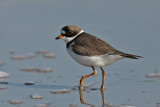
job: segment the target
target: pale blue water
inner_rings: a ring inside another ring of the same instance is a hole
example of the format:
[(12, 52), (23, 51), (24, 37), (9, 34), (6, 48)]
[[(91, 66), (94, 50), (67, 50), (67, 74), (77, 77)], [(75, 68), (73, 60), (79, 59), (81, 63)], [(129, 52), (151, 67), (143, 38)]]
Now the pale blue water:
[[(0, 105), (4, 107), (13, 106), (7, 102), (8, 100), (19, 99), (23, 101), (22, 107), (27, 107), (46, 102), (50, 102), (52, 106), (61, 107), (65, 107), (71, 104), (77, 104), (77, 107), (86, 106), (81, 104), (78, 91), (73, 91), (68, 94), (61, 94), (55, 95), (50, 93), (51, 90), (56, 89), (70, 88), (79, 85), (80, 76), (91, 73), (91, 68), (84, 67), (76, 63), (68, 54), (65, 48), (65, 43), (62, 41), (57, 41), (54, 39), (59, 33), (61, 28), (66, 25), (71, 24), (79, 26), (85, 31), (99, 37), (118, 49), (125, 52), (140, 55), (145, 58), (138, 60), (125, 59), (105, 68), (107, 76), (105, 82), (106, 91), (104, 92), (105, 102), (118, 106), (122, 104), (125, 104), (129, 106), (144, 107), (156, 107), (156, 103), (160, 102), (160, 96), (159, 92), (160, 88), (160, 78), (155, 78), (149, 79), (144, 76), (149, 73), (154, 73), (155, 70), (160, 71), (160, 42), (160, 13), (159, 15), (160, 7), (160, 0), (136, 0), (132, 1), (124, 0), (116, 0), (112, 1), (102, 0), (94, 0), (90, 1), (86, 0), (81, 0), (77, 1), (71, 0), (60, 0), (56, 1), (52, 0), (36, 0), (32, 1), (24, 0), (0, 0), (0, 61), (8, 63), (5, 66), (0, 66), (0, 70), (11, 74), (10, 78), (5, 79), (0, 81), (5, 81), (9, 82), (8, 89), (0, 90)], [(38, 50), (47, 50), (56, 55), (56, 58), (52, 59), (45, 59), (42, 55), (38, 55), (36, 58), (19, 61), (11, 60), (11, 56), (22, 55), (29, 53), (34, 53)], [(101, 93), (98, 89), (94, 91), (90, 90), (83, 93), (83, 96), (86, 102), (94, 105), (98, 107), (102, 105)], [(19, 70), (25, 67), (44, 67), (52, 68), (54, 72), (45, 74), (34, 72), (23, 72)], [(85, 83), (97, 82), (98, 83), (92, 87), (95, 88), (99, 88), (101, 84), (101, 72), (98, 72), (98, 74), (92, 77), (86, 79)], [(37, 101), (30, 99), (29, 95), (34, 93), (39, 93), (45, 98)], [(26, 86), (22, 84), (29, 81), (37, 82), (40, 85), (30, 86)], [(147, 80), (151, 80), (155, 82), (142, 82)], [(9, 54), (10, 51), (15, 51), (13, 55)]]

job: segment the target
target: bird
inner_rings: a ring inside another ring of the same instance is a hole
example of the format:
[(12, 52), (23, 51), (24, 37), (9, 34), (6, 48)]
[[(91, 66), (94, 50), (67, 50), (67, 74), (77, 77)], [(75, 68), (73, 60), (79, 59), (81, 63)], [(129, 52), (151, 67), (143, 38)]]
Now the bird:
[(82, 89), (83, 89), (83, 85), (85, 78), (92, 76), (96, 74), (97, 74), (97, 69), (96, 71), (95, 67), (99, 67), (101, 69), (102, 73), (102, 83), (100, 89), (101, 90), (105, 90), (104, 85), (105, 76), (105, 72), (103, 68), (102, 67), (112, 64), (121, 59), (128, 58), (133, 59), (137, 59), (142, 58), (142, 56), (134, 55), (122, 52), (116, 49), (101, 39), (88, 33), (87, 33), (82, 29), (81, 28), (74, 25), (65, 25), (60, 31), (60, 35), (55, 38), (56, 40), (61, 39), (66, 43), (66, 47), (67, 51), (72, 58), (80, 64), (87, 67), (91, 67), (93, 71), (93, 73), (86, 75), (82, 76), (80, 80), (80, 84), (79, 88)]

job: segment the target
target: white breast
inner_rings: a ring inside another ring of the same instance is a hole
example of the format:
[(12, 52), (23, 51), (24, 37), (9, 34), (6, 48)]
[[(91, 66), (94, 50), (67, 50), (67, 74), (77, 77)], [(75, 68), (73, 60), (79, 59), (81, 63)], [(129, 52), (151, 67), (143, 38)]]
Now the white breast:
[(89, 66), (100, 67), (109, 65), (119, 60), (120, 59), (124, 58), (123, 57), (119, 55), (109, 55), (105, 54), (107, 55), (93, 56), (84, 56), (76, 54), (73, 52), (71, 47), (70, 47), (68, 48), (67, 49), (67, 50), (71, 57), (75, 60), (80, 64), (85, 66)]

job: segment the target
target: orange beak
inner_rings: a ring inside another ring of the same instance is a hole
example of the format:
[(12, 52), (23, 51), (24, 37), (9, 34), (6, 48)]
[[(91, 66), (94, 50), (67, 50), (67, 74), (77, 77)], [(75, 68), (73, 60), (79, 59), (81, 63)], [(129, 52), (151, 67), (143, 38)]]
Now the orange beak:
[(60, 35), (55, 38), (56, 40), (61, 39), (63, 39), (63, 37), (64, 36)]

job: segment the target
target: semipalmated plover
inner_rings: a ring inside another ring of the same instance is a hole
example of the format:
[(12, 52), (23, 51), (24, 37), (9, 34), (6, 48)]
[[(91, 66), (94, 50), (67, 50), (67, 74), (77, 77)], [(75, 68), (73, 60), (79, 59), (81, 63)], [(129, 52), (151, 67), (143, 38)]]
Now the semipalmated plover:
[(140, 56), (124, 53), (114, 48), (113, 47), (97, 37), (94, 36), (85, 32), (80, 28), (76, 26), (72, 25), (69, 25), (64, 27), (61, 29), (61, 33), (58, 37), (54, 38), (57, 39), (55, 40), (62, 39), (66, 42), (66, 46), (67, 50), (71, 57), (75, 60), (80, 64), (85, 66), (90, 67), (93, 69), (93, 73), (83, 76), (82, 77), (80, 81), (80, 87), (81, 89), (84, 82), (84, 79), (97, 73), (96, 69), (93, 67), (100, 67), (100, 68), (102, 72), (102, 84), (100, 89), (103, 90), (104, 90), (105, 71), (104, 71), (102, 67), (105, 66), (109, 65), (121, 59), (126, 58), (137, 59), (142, 57)]

